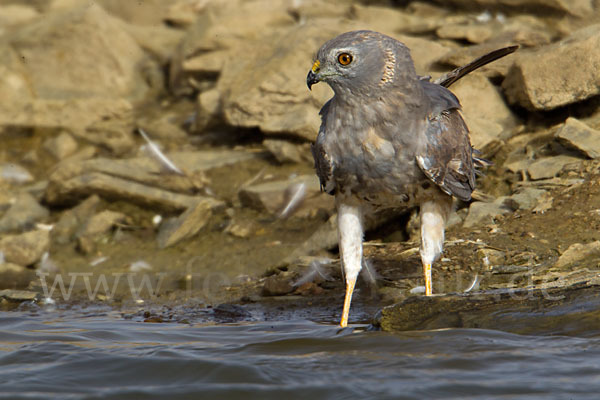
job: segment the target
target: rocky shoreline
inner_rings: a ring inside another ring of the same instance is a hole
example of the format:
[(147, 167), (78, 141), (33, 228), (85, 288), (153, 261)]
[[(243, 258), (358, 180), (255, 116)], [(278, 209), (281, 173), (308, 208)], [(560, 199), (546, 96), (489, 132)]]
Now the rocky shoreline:
[[(324, 84), (307, 91), (304, 81), (314, 53), (324, 41), (344, 31), (369, 28), (396, 37), (411, 48), (418, 74), (437, 76), (497, 48), (518, 43), (519, 51), (462, 79), (451, 88), (461, 101), (474, 146), (493, 164), (479, 180), (474, 202), (457, 204), (448, 232), (445, 256), (434, 270), (434, 293), (459, 293), (422, 298), (415, 211), (379, 215), (367, 223), (366, 258), (377, 274), (376, 284), (358, 283), (355, 322), (367, 322), (383, 305), (375, 324), (390, 330), (453, 326), (501, 327), (506, 321), (490, 315), (517, 313), (529, 317), (534, 311), (569, 315), (569, 304), (584, 304), (593, 311), (600, 257), (600, 72), (600, 5), (591, 0), (563, 1), (525, 0), (521, 2), (476, 0), (386, 2), (264, 1), (197, 1), (187, 0), (134, 2), (51, 0), (30, 2), (0, 1), (0, 307), (11, 310), (24, 302), (65, 304), (102, 302), (116, 307), (129, 302), (138, 306), (187, 304), (234, 313), (231, 320), (258, 318), (242, 311), (259, 307), (317, 313), (335, 321), (342, 292), (332, 198), (320, 192), (309, 149), (319, 127), (318, 109), (332, 94)], [(545, 292), (565, 296), (562, 302), (518, 300), (502, 293)]]

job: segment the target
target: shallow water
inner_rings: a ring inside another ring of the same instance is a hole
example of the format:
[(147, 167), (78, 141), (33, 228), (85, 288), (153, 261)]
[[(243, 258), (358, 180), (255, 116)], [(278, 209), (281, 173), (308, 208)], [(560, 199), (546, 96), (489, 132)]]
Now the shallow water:
[(0, 313), (0, 399), (191, 399), (208, 398), (231, 399), (348, 399), (352, 398), (437, 399), (549, 399), (598, 398), (600, 391), (600, 340), (594, 337), (526, 336), (488, 330), (458, 329), (408, 332), (397, 334), (371, 331), (364, 324), (345, 329), (303, 320), (280, 322), (258, 322), (238, 324), (172, 323), (143, 323), (139, 318), (127, 319), (115, 310), (88, 310), (22, 311)]

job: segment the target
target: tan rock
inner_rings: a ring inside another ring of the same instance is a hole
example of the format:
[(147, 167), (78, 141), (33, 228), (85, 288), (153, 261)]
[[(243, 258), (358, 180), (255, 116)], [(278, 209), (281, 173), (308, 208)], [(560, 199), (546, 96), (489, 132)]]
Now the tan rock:
[[(227, 123), (234, 126), (249, 127), (257, 127), (268, 133), (290, 133), (313, 141), (320, 125), (318, 110), (333, 93), (326, 85), (316, 85), (312, 93), (307, 90), (304, 80), (296, 77), (305, 76), (312, 62), (312, 55), (323, 43), (345, 29), (338, 23), (328, 26), (308, 24), (289, 29), (285, 35), (278, 34), (253, 43), (253, 52), (243, 60), (235, 60), (225, 64), (217, 88), (221, 92), (222, 110)], [(297, 43), (297, 46), (289, 46), (288, 43)]]
[[(500, 48), (517, 44), (524, 46), (535, 46), (549, 43), (550, 38), (542, 33), (538, 30), (533, 30), (527, 27), (522, 27), (514, 30), (508, 30), (496, 36), (485, 42), (471, 46), (454, 48), (449, 50), (443, 55), (437, 59), (438, 63), (456, 67), (464, 65), (483, 55)], [(514, 55), (510, 55), (485, 66), (477, 71), (484, 74), (489, 77), (504, 77), (514, 62)]]
[(0, 34), (2, 34), (5, 28), (9, 27), (23, 24), (31, 21), (38, 17), (41, 14), (32, 7), (26, 5), (12, 4), (8, 4), (0, 6)]
[(129, 101), (122, 99), (92, 98), (81, 98), (66, 100), (33, 100), (26, 105), (4, 109), (0, 109), (0, 128), (23, 128), (64, 129), (75, 136), (107, 149), (116, 154), (122, 154), (131, 150), (135, 143), (132, 133), (133, 129), (133, 107)]
[(170, 7), (172, 1), (156, 0), (146, 0), (139, 2), (124, 2), (120, 0), (97, 0), (97, 3), (105, 10), (112, 15), (121, 19), (127, 23), (146, 26), (158, 25), (162, 23), (165, 15)]
[(35, 274), (33, 270), (21, 265), (10, 263), (0, 263), (0, 289), (7, 289), (24, 288), (28, 286), (31, 281), (35, 278)]
[(78, 236), (94, 237), (106, 233), (113, 228), (116, 224), (124, 222), (126, 218), (125, 214), (119, 212), (108, 210), (104, 210), (90, 217), (89, 219), (78, 233)]
[(375, 30), (394, 36), (399, 32), (414, 34), (421, 34), (434, 31), (439, 27), (443, 25), (443, 19), (424, 15), (417, 16), (394, 8), (382, 6), (354, 4), (349, 11), (350, 18), (368, 26)]
[(511, 133), (513, 127), (517, 124), (517, 119), (512, 112), (507, 106), (497, 87), (492, 84), (486, 77), (478, 73), (474, 73), (461, 79), (454, 85), (450, 89), (459, 99), (462, 106), (462, 112), (466, 122), (470, 129), (471, 133), (472, 144), (477, 148), (482, 148), (491, 141), (497, 139), (506, 139)]
[(532, 180), (536, 180), (550, 178), (554, 177), (559, 174), (566, 165), (577, 163), (581, 163), (582, 159), (575, 157), (564, 155), (557, 155), (559, 156), (541, 158), (531, 163), (527, 169), (528, 174)]
[(24, 266), (29, 266), (40, 260), (43, 254), (48, 251), (50, 243), (49, 230), (36, 230), (16, 235), (6, 235), (0, 239), (0, 251), (3, 252), (6, 262), (13, 263)]
[(283, 163), (289, 162), (300, 163), (304, 158), (304, 154), (310, 154), (310, 149), (305, 146), (292, 143), (288, 141), (275, 139), (267, 139), (263, 141), (263, 146), (269, 150), (269, 151), (278, 162)]
[[(179, 210), (186, 209), (197, 202), (198, 196), (187, 195), (149, 186), (129, 180), (97, 172), (91, 172), (78, 175), (65, 181), (51, 181), (45, 194), (45, 200), (51, 204), (69, 204), (80, 198), (95, 194), (111, 200), (123, 200), (137, 204), (167, 210)], [(210, 198), (205, 198), (218, 209), (224, 205), (222, 201)]]
[(549, 110), (586, 99), (600, 93), (600, 75), (597, 67), (600, 63), (600, 53), (596, 52), (600, 45), (600, 23), (581, 29), (559, 42), (541, 48), (531, 53), (523, 53), (516, 55), (515, 64), (510, 70), (502, 85), (509, 101), (520, 105), (530, 110)]
[(87, 2), (84, 6), (52, 12), (12, 33), (8, 39), (11, 45), (21, 56), (29, 87), (37, 97), (49, 99), (63, 99), (100, 96), (109, 98), (124, 97), (140, 97), (146, 92), (146, 86), (137, 66), (146, 56), (131, 36), (121, 28), (121, 24), (96, 4)]
[(569, 148), (574, 149), (582, 153), (586, 156), (593, 159), (600, 157), (600, 131), (591, 128), (584, 123), (570, 116), (557, 132), (556, 135), (557, 139), (564, 145)]
[(36, 222), (43, 220), (49, 216), (49, 212), (45, 207), (41, 206), (33, 196), (27, 192), (21, 192), (16, 198), (14, 202), (0, 219), (0, 232), (15, 231), (21, 230), (30, 227)]
[(56, 137), (47, 139), (43, 145), (44, 149), (48, 151), (55, 159), (61, 160), (73, 154), (77, 149), (77, 143), (72, 136), (65, 132), (63, 132)]
[(446, 24), (439, 27), (436, 31), (437, 36), (443, 39), (466, 40), (472, 43), (481, 43), (486, 41), (492, 37), (495, 33), (494, 29), (490, 25), (472, 24), (465, 25), (459, 24)]
[(448, 0), (445, 4), (463, 8), (471, 12), (474, 7), (482, 8), (488, 10), (497, 10), (502, 11), (507, 8), (516, 11), (528, 10), (538, 12), (557, 13), (557, 12), (579, 16), (586, 16), (594, 12), (593, 0), (499, 0)]
[(576, 243), (570, 246), (559, 258), (554, 267), (557, 268), (562, 268), (573, 265), (579, 264), (583, 262), (589, 264), (600, 258), (600, 240), (586, 244)]
[[(187, 34), (175, 51), (170, 67), (169, 76), (170, 80), (169, 87), (176, 93), (183, 93), (190, 92), (190, 77), (195, 75), (185, 71), (183, 65), (188, 59), (193, 58), (203, 53), (208, 54), (214, 51), (232, 50), (232, 58), (237, 62), (243, 61), (249, 57), (260, 57), (254, 52), (247, 52), (249, 48), (247, 44), (267, 35), (277, 32), (283, 32), (286, 28), (297, 24), (293, 16), (286, 11), (290, 2), (283, 0), (268, 0), (247, 1), (233, 0), (225, 2), (208, 2), (198, 10), (196, 22), (188, 28)], [(206, 80), (206, 76), (198, 78)], [(239, 53), (235, 51), (239, 48)], [(243, 53), (243, 57), (238, 56)]]
[(59, 243), (64, 244), (69, 242), (77, 229), (81, 227), (95, 212), (96, 208), (101, 204), (101, 199), (96, 195), (92, 195), (71, 209), (64, 211), (55, 225), (52, 233), (52, 239)]
[(243, 188), (239, 193), (239, 197), (242, 205), (261, 211), (266, 211), (273, 214), (281, 213), (294, 195), (298, 184), (304, 185), (301, 205), (295, 215), (300, 216), (311, 216), (311, 210), (322, 209), (328, 211), (333, 210), (333, 197), (324, 195), (320, 191), (320, 185), (318, 179), (315, 175), (302, 175), (295, 178), (287, 180), (262, 183)]
[(171, 246), (183, 240), (193, 237), (207, 224), (209, 219), (212, 214), (213, 205), (209, 202), (200, 200), (197, 204), (193, 205), (178, 217), (167, 221), (163, 223), (157, 237), (159, 248), (165, 248)]
[(467, 216), (463, 224), (464, 228), (472, 227), (479, 224), (487, 224), (492, 223), (495, 217), (508, 213), (510, 210), (504, 205), (505, 197), (496, 199), (493, 203), (477, 202), (471, 203)]

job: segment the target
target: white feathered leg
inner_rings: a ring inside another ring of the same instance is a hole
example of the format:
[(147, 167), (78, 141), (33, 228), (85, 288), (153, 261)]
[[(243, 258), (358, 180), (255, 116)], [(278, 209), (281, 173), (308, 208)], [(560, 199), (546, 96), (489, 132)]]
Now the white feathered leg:
[(452, 205), (452, 198), (444, 194), (437, 199), (425, 202), (420, 205), (421, 235), (421, 242), (420, 253), (423, 267), (425, 284), (425, 292), (427, 296), (432, 295), (432, 278), (431, 271), (433, 263), (439, 258), (443, 250), (445, 226), (446, 221), (450, 213)]
[(362, 216), (360, 207), (350, 205), (339, 202), (337, 207), (338, 213), (338, 227), (339, 243), (342, 263), (344, 271), (346, 283), (346, 292), (343, 311), (340, 326), (344, 327), (347, 326), (349, 312), (352, 295), (357, 278), (362, 266), (362, 241), (363, 237)]

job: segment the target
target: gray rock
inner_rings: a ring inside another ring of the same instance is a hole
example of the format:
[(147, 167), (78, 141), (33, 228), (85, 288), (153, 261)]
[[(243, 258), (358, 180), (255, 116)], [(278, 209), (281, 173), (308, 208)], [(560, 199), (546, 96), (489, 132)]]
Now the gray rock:
[(161, 227), (157, 237), (158, 244), (160, 248), (165, 248), (173, 245), (183, 240), (193, 237), (207, 224), (212, 213), (211, 211), (213, 207), (211, 203), (204, 200), (200, 200), (194, 205), (189, 208), (178, 217), (164, 222)]
[[(428, 330), (433, 329), (462, 328), (494, 329), (522, 334), (563, 334), (576, 336), (582, 332), (597, 329), (597, 323), (594, 317), (600, 304), (600, 297), (596, 296), (599, 287), (597, 282), (593, 284), (581, 282), (566, 287), (497, 290), (464, 294), (454, 294), (431, 296), (412, 296), (401, 302), (382, 309), (376, 318), (375, 325), (386, 331)], [(572, 325), (573, 318), (582, 323)]]
[(49, 231), (40, 229), (16, 235), (6, 235), (0, 239), (0, 250), (4, 255), (6, 262), (17, 264), (23, 266), (27, 266), (32, 265), (41, 259), (42, 255), (48, 251), (50, 243)]
[(554, 268), (574, 267), (582, 263), (588, 266), (594, 265), (600, 257), (600, 240), (586, 244), (578, 243), (573, 244), (562, 254), (554, 265)]
[(495, 217), (508, 213), (511, 210), (504, 205), (505, 197), (497, 198), (493, 203), (477, 202), (471, 203), (468, 214), (463, 224), (463, 227), (468, 228), (480, 224), (492, 223)]
[(281, 296), (290, 293), (294, 290), (294, 286), (290, 282), (290, 278), (282, 273), (268, 277), (265, 281), (262, 291), (262, 296)]
[(0, 232), (15, 231), (30, 227), (36, 222), (43, 220), (49, 216), (49, 211), (38, 203), (33, 196), (26, 192), (22, 192), (16, 197), (15, 201), (0, 219)]
[(48, 151), (55, 159), (61, 160), (73, 154), (77, 149), (77, 143), (72, 136), (65, 132), (63, 132), (55, 138), (50, 138), (45, 141), (43, 145), (44, 149)]
[[(559, 42), (540, 48), (533, 52), (522, 52), (516, 55), (516, 62), (509, 72), (502, 85), (509, 101), (514, 104), (518, 104), (530, 110), (549, 110), (586, 99), (593, 96), (600, 94), (600, 76), (597, 72), (597, 67), (600, 63), (600, 54), (596, 51), (600, 46), (600, 24), (581, 29)], [(573, 68), (573, 60), (578, 60), (577, 68)]]
[(569, 148), (574, 149), (582, 153), (586, 156), (593, 159), (600, 157), (600, 131), (591, 128), (584, 123), (572, 117), (569, 117), (556, 133), (557, 139), (564, 145)]
[(10, 164), (6, 164), (0, 165), (0, 182), (16, 183), (20, 184), (23, 183), (27, 183), (33, 181), (33, 177), (27, 169), (17, 164), (12, 163)]
[(527, 169), (528, 174), (532, 180), (537, 180), (554, 177), (559, 174), (566, 165), (577, 163), (581, 163), (582, 159), (575, 157), (564, 155), (557, 155), (559, 156), (541, 158), (531, 163)]
[(547, 192), (543, 190), (530, 187), (526, 187), (511, 195), (510, 198), (512, 201), (516, 203), (518, 209), (527, 210), (533, 209), (537, 206), (539, 201)]

